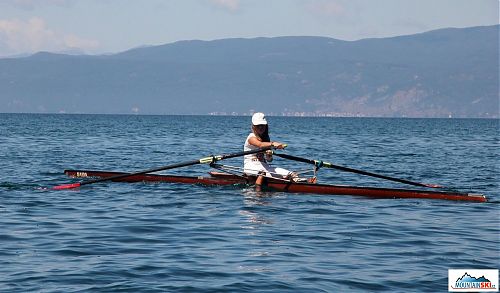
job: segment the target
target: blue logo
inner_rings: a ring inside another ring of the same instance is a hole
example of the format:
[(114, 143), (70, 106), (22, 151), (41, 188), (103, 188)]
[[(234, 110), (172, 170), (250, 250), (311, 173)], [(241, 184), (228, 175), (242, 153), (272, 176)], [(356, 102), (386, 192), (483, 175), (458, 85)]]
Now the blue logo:
[(454, 289), (496, 289), (492, 282), (483, 276), (479, 278), (474, 277), (470, 275), (466, 272), (463, 276), (457, 279), (454, 286), (451, 287)]

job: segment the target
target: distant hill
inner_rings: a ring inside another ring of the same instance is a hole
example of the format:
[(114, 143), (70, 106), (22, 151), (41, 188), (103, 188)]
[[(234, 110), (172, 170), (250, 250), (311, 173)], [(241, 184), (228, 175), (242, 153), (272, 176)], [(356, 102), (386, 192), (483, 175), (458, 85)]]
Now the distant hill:
[(0, 59), (0, 112), (132, 113), (153, 114), (248, 114), (255, 110), (265, 111), (269, 114), (402, 117), (499, 117), (499, 25), (456, 29), (442, 29), (414, 35), (387, 38), (346, 41), (322, 37), (286, 37), (243, 39), (225, 39), (213, 41), (182, 41), (170, 44), (138, 48), (116, 54), (98, 56), (54, 54), (41, 52), (28, 57)]

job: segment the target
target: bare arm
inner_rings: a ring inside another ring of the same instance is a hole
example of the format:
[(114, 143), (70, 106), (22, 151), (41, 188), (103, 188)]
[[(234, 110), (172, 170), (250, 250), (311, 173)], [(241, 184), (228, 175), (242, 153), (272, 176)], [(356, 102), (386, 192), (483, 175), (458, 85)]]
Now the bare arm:
[(264, 142), (260, 141), (257, 137), (251, 137), (248, 141), (250, 144), (256, 146), (260, 148), (264, 147), (268, 147), (271, 146), (277, 149), (283, 149), (285, 146), (285, 144), (278, 142)]

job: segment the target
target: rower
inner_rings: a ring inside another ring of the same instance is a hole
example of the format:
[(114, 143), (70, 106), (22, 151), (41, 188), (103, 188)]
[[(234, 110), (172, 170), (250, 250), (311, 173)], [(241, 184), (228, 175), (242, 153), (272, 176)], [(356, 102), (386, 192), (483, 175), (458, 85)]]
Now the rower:
[[(244, 160), (244, 174), (257, 176), (256, 185), (258, 187), (262, 185), (264, 176), (269, 177), (273, 177), (283, 179), (288, 179), (292, 177), (294, 173), (283, 168), (275, 167), (268, 164), (272, 159), (272, 151), (268, 151), (264, 154), (260, 153), (245, 155)], [(244, 144), (244, 151), (248, 151), (264, 147), (268, 147), (270, 146), (276, 149), (283, 149), (286, 145), (282, 143), (270, 140), (268, 123), (264, 113), (258, 112), (252, 115), (252, 131), (248, 136)]]

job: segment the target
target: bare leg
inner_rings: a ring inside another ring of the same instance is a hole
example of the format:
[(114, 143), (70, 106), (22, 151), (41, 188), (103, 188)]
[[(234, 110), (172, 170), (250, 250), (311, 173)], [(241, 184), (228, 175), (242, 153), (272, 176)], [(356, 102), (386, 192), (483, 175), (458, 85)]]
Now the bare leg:
[(262, 184), (263, 182), (264, 176), (260, 175), (261, 176), (258, 176), (256, 180), (255, 185), (257, 191), (261, 191)]

